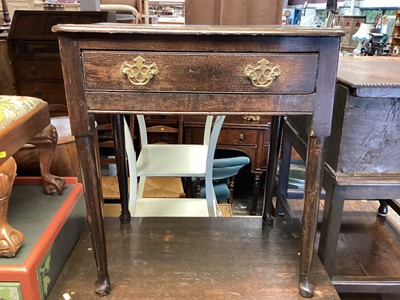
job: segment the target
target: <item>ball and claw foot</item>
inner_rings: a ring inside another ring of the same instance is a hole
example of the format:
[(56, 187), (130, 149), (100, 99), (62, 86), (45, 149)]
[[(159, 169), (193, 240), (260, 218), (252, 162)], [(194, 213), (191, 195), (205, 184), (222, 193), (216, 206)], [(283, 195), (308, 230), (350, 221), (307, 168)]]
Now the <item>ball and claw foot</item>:
[(24, 238), (24, 234), (19, 231), (15, 229), (8, 224), (3, 224), (0, 231), (0, 257), (14, 257), (22, 245)]
[(111, 285), (109, 279), (105, 279), (101, 280), (97, 280), (95, 286), (95, 291), (98, 296), (105, 296), (109, 294), (111, 290)]
[(311, 280), (305, 279), (301, 279), (299, 283), (299, 292), (301, 296), (306, 298), (310, 298), (313, 296), (314, 292), (313, 286), (310, 281)]

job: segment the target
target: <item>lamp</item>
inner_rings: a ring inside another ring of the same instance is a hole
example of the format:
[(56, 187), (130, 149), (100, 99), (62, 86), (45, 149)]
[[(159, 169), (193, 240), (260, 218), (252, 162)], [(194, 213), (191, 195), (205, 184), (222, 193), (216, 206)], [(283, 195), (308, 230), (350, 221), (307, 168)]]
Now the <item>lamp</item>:
[(361, 48), (364, 42), (368, 41), (370, 39), (369, 32), (370, 34), (371, 24), (361, 23), (361, 24), (357, 32), (352, 36), (352, 40), (358, 41), (358, 43), (357, 48), (353, 50), (353, 54), (356, 55), (360, 55), (361, 53)]

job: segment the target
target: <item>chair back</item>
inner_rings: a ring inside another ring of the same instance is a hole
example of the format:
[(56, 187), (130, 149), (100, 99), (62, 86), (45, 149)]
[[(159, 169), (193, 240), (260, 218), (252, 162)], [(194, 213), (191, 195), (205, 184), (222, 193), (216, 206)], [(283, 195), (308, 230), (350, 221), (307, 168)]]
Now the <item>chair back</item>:
[(215, 180), (227, 178), (237, 175), (241, 168), (246, 165), (249, 164), (250, 160), (247, 156), (239, 156), (235, 157), (223, 158), (218, 159), (214, 159), (213, 164), (213, 179)]

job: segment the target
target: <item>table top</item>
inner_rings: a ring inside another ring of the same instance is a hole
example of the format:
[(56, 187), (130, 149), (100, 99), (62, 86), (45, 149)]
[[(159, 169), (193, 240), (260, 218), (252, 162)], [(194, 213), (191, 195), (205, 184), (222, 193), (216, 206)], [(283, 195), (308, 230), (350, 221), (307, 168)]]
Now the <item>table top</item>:
[(379, 92), (379, 95), (385, 97), (400, 97), (400, 59), (396, 57), (371, 56), (357, 57), (345, 56), (347, 57), (340, 57), (339, 61), (337, 77), (337, 81), (351, 88), (360, 90), (356, 92), (357, 96), (361, 96), (370, 97)]
[(232, 26), (228, 25), (224, 26), (196, 25), (157, 24), (146, 25), (139, 24), (101, 23), (95, 24), (61, 24), (57, 25), (52, 28), (53, 32), (69, 32), (73, 33), (77, 32), (86, 33), (104, 33), (137, 34), (174, 34), (197, 35), (247, 35), (278, 36), (340, 36), (345, 34), (341, 31), (336, 29), (326, 28), (321, 28), (298, 26), (259, 25), (255, 26)]

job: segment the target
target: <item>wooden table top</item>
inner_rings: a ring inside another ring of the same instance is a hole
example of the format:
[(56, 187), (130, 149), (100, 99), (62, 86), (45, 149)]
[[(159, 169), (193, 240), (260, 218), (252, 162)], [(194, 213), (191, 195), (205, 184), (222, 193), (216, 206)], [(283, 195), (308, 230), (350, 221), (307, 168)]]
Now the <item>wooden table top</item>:
[[(340, 57), (339, 61), (337, 77), (338, 82), (352, 88), (384, 88), (395, 89), (398, 98), (400, 95), (400, 59), (396, 57), (369, 56), (359, 57), (345, 56), (347, 57)], [(395, 93), (392, 97), (396, 97)]]

